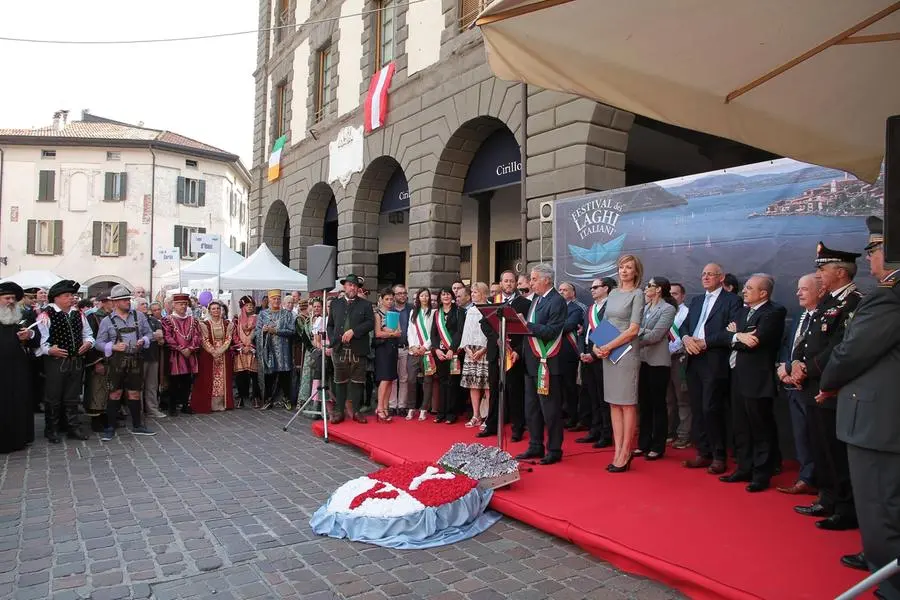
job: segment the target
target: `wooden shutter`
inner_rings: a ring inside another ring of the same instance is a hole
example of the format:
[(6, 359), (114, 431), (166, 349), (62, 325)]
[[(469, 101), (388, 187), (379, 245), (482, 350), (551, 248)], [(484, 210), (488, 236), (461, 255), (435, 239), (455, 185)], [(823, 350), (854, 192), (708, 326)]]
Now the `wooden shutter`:
[(185, 178), (180, 175), (177, 179), (177, 204), (185, 204)]
[(484, 3), (483, 0), (459, 0), (459, 25), (461, 30), (465, 30), (475, 19), (480, 11)]
[(38, 201), (45, 202), (50, 202), (54, 201), (55, 187), (55, 171), (49, 170), (42, 170), (39, 174), (39, 188)]
[(128, 173), (124, 172), (119, 173), (120, 181), (120, 188), (118, 200), (125, 202), (127, 195), (127, 174)]
[(30, 219), (27, 222), (27, 232), (26, 253), (31, 255), (35, 254), (36, 236), (36, 232), (37, 224), (36, 220)]
[(55, 220), (53, 223), (53, 236), (54, 234), (53, 251), (54, 256), (63, 254), (63, 220)]
[[(93, 221), (92, 226), (93, 231), (92, 238), (92, 255), (97, 256), (102, 256), (102, 235), (103, 223), (99, 221)], [(111, 175), (108, 172), (107, 175)]]
[(185, 249), (183, 245), (183, 229), (181, 225), (174, 225), (174, 245), (180, 249), (180, 253), (182, 257), (185, 255)]
[(48, 182), (47, 189), (47, 201), (51, 202), (55, 201), (55, 179), (56, 171), (47, 171), (47, 178)]
[(105, 172), (105, 178), (104, 201), (112, 201), (114, 198), (114, 192), (115, 174), (110, 172)]
[(205, 206), (205, 201), (206, 185), (205, 180), (199, 180), (198, 185), (198, 201), (197, 206), (201, 207)]
[[(118, 256), (127, 256), (127, 230), (128, 222), (119, 222), (118, 227)], [(124, 178), (124, 173), (122, 175)]]

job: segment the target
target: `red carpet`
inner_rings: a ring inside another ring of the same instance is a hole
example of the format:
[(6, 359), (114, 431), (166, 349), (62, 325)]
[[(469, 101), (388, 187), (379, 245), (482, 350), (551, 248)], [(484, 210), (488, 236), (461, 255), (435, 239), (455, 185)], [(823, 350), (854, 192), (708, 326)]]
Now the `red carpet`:
[[(797, 515), (792, 506), (813, 501), (813, 496), (790, 497), (772, 489), (755, 495), (745, 492), (742, 484), (725, 484), (703, 471), (688, 471), (680, 466), (681, 459), (693, 456), (691, 451), (670, 451), (664, 460), (651, 462), (636, 458), (629, 473), (609, 474), (604, 469), (611, 460), (611, 450), (595, 450), (573, 442), (577, 434), (566, 433), (563, 462), (552, 466), (534, 466), (532, 472), (522, 472), (522, 481), (496, 492), (490, 507), (506, 515), (571, 542), (624, 570), (664, 582), (693, 598), (766, 599), (832, 599), (866, 575), (839, 565), (840, 555), (860, 551), (859, 532), (823, 532), (814, 527), (814, 518)], [(362, 448), (377, 463), (389, 465), (412, 460), (437, 460), (454, 441), (476, 441), (474, 431), (461, 426), (395, 420), (389, 424), (377, 424), (372, 418), (366, 426), (349, 421), (328, 429), (330, 439)], [(528, 440), (508, 446), (512, 455), (525, 450)], [(794, 480), (794, 473), (783, 473), (774, 484), (788, 484)], [(322, 436), (322, 422), (314, 423), (313, 432)]]

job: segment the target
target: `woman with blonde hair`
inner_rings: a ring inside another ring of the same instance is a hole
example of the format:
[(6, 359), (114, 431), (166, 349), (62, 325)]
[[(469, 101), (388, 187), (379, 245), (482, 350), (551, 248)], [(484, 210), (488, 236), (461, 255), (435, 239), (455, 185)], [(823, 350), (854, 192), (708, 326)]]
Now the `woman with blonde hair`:
[(473, 305), (467, 310), (460, 345), (465, 353), (462, 369), (461, 386), (469, 390), (473, 413), (472, 418), (466, 423), (466, 427), (480, 427), (482, 423), (481, 414), (481, 402), (485, 391), (489, 390), (489, 367), (487, 359), (487, 339), (481, 328), (481, 321), (483, 317), (476, 305), (486, 303), (490, 289), (485, 282), (477, 282), (471, 286), (471, 293)]
[(633, 347), (614, 363), (610, 360), (610, 354), (616, 349), (633, 343), (639, 334), (644, 310), (644, 294), (640, 287), (644, 269), (639, 258), (631, 254), (621, 256), (617, 262), (619, 285), (609, 293), (606, 304), (605, 319), (619, 330), (620, 334), (613, 340), (601, 346), (594, 346), (593, 353), (603, 360), (603, 373), (604, 399), (610, 405), (615, 449), (614, 461), (608, 465), (607, 470), (612, 473), (626, 472), (630, 467), (637, 420), (638, 384), (641, 361), (639, 350)]

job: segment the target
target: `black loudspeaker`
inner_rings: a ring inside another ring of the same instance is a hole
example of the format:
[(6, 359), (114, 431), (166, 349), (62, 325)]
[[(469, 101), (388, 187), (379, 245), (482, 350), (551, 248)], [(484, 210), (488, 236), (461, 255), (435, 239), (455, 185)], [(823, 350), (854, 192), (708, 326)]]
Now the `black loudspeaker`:
[(333, 246), (321, 245), (312, 245), (307, 248), (307, 266), (308, 292), (327, 290), (333, 289), (335, 285), (337, 265), (336, 258), (336, 248)]
[(887, 118), (886, 125), (885, 168), (884, 181), (884, 235), (885, 239), (884, 250), (886, 262), (893, 263), (900, 262), (900, 114)]

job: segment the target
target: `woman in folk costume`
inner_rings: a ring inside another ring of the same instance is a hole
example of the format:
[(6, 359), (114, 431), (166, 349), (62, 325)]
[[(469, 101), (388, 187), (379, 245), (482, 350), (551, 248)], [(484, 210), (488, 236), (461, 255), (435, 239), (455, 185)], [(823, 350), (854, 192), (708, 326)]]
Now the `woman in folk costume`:
[[(414, 393), (418, 371), (423, 373), (423, 400), (419, 414), (418, 421), (424, 421), (432, 406), (433, 384), (436, 367), (432, 346), (431, 336), (435, 311), (432, 309), (431, 292), (426, 288), (422, 288), (417, 293), (414, 307), (410, 314), (407, 339), (409, 356), (414, 365), (409, 371), (409, 382), (410, 390)], [(414, 419), (415, 408), (410, 408), (407, 413), (406, 420)]]
[(242, 297), (239, 301), (239, 310), (233, 321), (232, 329), (233, 333), (232, 342), (232, 347), (234, 354), (234, 370), (238, 392), (237, 407), (241, 408), (252, 400), (252, 408), (260, 408), (260, 393), (258, 377), (258, 370), (254, 334), (257, 318), (255, 304), (252, 297), (248, 295)]
[(489, 289), (486, 283), (478, 282), (471, 287), (473, 305), (466, 312), (460, 346), (465, 353), (462, 369), (461, 386), (469, 389), (473, 415), (466, 427), (480, 427), (482, 423), (481, 412), (482, 399), (489, 401), (489, 366), (487, 360), (487, 339), (482, 330), (480, 324), (483, 316), (475, 305), (484, 304), (487, 300)]
[(201, 413), (217, 412), (234, 408), (233, 388), (233, 366), (230, 351), (233, 335), (231, 323), (223, 317), (224, 307), (220, 301), (214, 300), (207, 305), (209, 318), (200, 324), (203, 351), (199, 354), (199, 368), (191, 401), (194, 412)]

